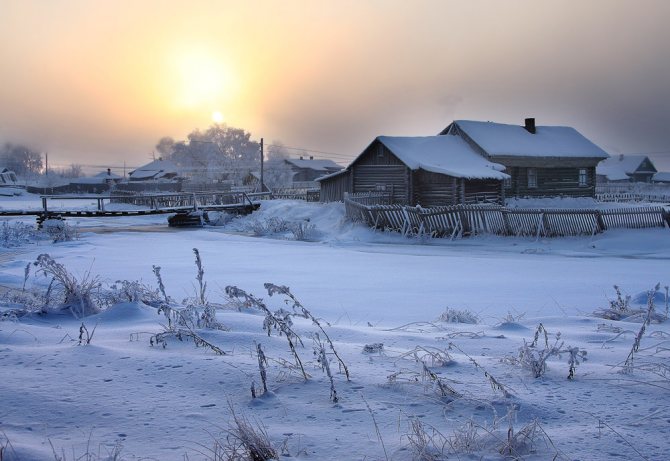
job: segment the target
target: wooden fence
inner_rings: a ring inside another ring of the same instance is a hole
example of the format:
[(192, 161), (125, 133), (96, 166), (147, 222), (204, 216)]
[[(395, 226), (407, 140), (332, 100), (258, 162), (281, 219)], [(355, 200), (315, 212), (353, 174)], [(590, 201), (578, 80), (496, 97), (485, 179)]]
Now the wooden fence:
[[(480, 234), (490, 234), (512, 236), (556, 237), (565, 236), (593, 235), (608, 229), (621, 228), (670, 227), (670, 213), (662, 207), (654, 207), (602, 210), (584, 209), (529, 209), (507, 208), (495, 205), (462, 205), (426, 208), (397, 205), (371, 204), (361, 203), (361, 197), (348, 197), (344, 199), (347, 218), (363, 222), (376, 229), (397, 231), (407, 235), (429, 235), (435, 237), (457, 237)], [(368, 201), (374, 201), (372, 197), (363, 197)]]
[(670, 203), (670, 185), (666, 184), (630, 183), (604, 183), (596, 185), (596, 200), (606, 202), (645, 202)]

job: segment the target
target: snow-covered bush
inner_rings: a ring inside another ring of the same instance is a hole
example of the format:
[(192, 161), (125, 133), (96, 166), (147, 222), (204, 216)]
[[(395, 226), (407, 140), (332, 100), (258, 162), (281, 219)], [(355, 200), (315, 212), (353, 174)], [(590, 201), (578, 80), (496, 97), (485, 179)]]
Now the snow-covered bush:
[(54, 243), (65, 242), (74, 240), (78, 238), (78, 231), (76, 227), (71, 226), (62, 219), (48, 219), (43, 222), (42, 227), (42, 232), (48, 236)]
[(266, 236), (280, 233), (284, 233), (290, 230), (290, 223), (282, 218), (272, 217), (262, 220), (254, 220), (249, 223), (248, 229), (254, 236)]
[(34, 227), (20, 222), (12, 222), (14, 223), (3, 222), (0, 228), (0, 246), (4, 248), (9, 248), (19, 246), (36, 240), (40, 237)]
[(298, 241), (305, 241), (310, 240), (315, 238), (317, 234), (316, 227), (315, 225), (309, 222), (309, 220), (303, 220), (290, 223), (289, 226), (290, 230), (293, 235), (294, 239)]
[(314, 239), (318, 233), (315, 225), (311, 223), (308, 219), (294, 221), (290, 221), (279, 217), (272, 217), (260, 220), (256, 219), (243, 224), (241, 230), (244, 232), (249, 232), (256, 236), (292, 236), (293, 239), (299, 241), (305, 241)]
[(207, 211), (208, 224), (212, 226), (224, 226), (231, 222), (236, 216), (230, 213), (213, 211)]
[(464, 310), (454, 309), (447, 307), (445, 311), (441, 313), (437, 320), (438, 322), (453, 323), (476, 324), (480, 323), (480, 319), (478, 315), (473, 313), (468, 310)]
[[(508, 358), (507, 361), (520, 366), (530, 371), (534, 378), (538, 378), (543, 376), (547, 369), (547, 360), (552, 357), (560, 357), (564, 354), (568, 355), (569, 372), (567, 378), (573, 379), (576, 368), (581, 362), (586, 360), (587, 351), (576, 347), (564, 346), (560, 332), (556, 332), (554, 344), (549, 344), (548, 333), (541, 322), (536, 330), (534, 339), (529, 345), (524, 338), (524, 344), (519, 349), (519, 355), (515, 358)], [(539, 347), (539, 340), (543, 334), (544, 344), (544, 348)]]
[(140, 302), (153, 307), (159, 307), (163, 300), (158, 289), (153, 289), (139, 281), (119, 280), (111, 285), (107, 293), (107, 304), (111, 305), (123, 302)]
[[(41, 254), (33, 264), (38, 267), (36, 273), (41, 273), (46, 277), (52, 277), (45, 296), (45, 304), (47, 310), (52, 309), (66, 310), (72, 313), (77, 319), (100, 312), (101, 284), (97, 276), (91, 276), (90, 272), (86, 273), (79, 279), (68, 271), (65, 266), (57, 262), (48, 254)], [(62, 300), (53, 305), (52, 296), (59, 294)]]
[[(645, 307), (634, 307), (630, 305), (633, 298), (629, 295), (624, 296), (618, 286), (614, 285), (616, 295), (615, 299), (609, 301), (609, 307), (595, 311), (593, 315), (607, 320), (644, 321), (646, 320), (648, 311), (648, 297), (650, 292), (644, 292), (635, 297), (636, 302), (641, 302)], [(669, 300), (667, 285), (665, 288), (665, 293), (660, 293), (660, 284), (657, 284), (655, 288), (652, 290), (653, 294), (652, 304), (659, 300), (663, 300), (665, 305), (665, 310), (664, 314), (652, 309), (650, 313), (650, 321), (658, 323), (662, 322), (668, 318)]]

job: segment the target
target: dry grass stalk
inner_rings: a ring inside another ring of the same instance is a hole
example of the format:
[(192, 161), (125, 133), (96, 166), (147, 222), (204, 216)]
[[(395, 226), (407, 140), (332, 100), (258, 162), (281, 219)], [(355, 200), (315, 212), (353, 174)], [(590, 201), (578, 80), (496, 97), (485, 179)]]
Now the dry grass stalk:
[(308, 375), (297, 352), (294, 340), (303, 347), (303, 343), (299, 336), (293, 331), (290, 317), (290, 313), (282, 310), (272, 313), (262, 300), (257, 298), (234, 286), (227, 286), (225, 290), (226, 294), (231, 297), (240, 299), (244, 301), (245, 305), (259, 309), (265, 314), (265, 318), (263, 326), (269, 337), (272, 330), (277, 330), (286, 337), (289, 347), (298, 367), (299, 367), (305, 380), (308, 380)]
[(347, 381), (349, 381), (350, 377), (348, 369), (346, 365), (337, 352), (332, 341), (318, 319), (312, 315), (310, 311), (304, 307), (290, 291), (289, 287), (276, 285), (271, 283), (265, 283), (264, 286), (271, 297), (274, 294), (282, 294), (288, 298), (285, 302), (291, 301), (294, 312), (298, 311), (299, 315), (312, 321), (313, 324), (317, 326), (325, 339), (330, 349), (337, 359), (342, 370), (344, 371)]

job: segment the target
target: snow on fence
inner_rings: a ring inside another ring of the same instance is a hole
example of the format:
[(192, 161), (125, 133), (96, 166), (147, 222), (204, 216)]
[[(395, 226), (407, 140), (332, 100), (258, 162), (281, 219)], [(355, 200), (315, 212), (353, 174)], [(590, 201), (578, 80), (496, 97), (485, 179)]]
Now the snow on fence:
[(596, 185), (596, 200), (604, 202), (651, 202), (670, 203), (670, 185), (664, 184), (631, 183), (619, 184), (605, 183)]
[[(549, 237), (591, 235), (613, 228), (627, 228), (670, 227), (670, 213), (662, 207), (655, 207), (603, 210), (583, 209), (529, 209), (507, 208), (496, 205), (460, 205), (428, 208), (370, 203), (380, 199), (367, 194), (363, 196), (350, 194), (344, 199), (347, 217), (353, 220), (364, 222), (369, 226), (376, 229), (398, 231), (406, 235), (430, 235), (436, 237), (456, 237), (479, 234), (491, 234), (513, 236), (528, 236)], [(363, 199), (369, 203), (362, 203)]]

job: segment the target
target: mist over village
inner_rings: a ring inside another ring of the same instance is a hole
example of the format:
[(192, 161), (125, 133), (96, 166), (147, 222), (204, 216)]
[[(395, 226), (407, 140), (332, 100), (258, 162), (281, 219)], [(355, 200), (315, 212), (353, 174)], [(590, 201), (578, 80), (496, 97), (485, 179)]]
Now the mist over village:
[(5, 64), (0, 93), (0, 461), (243, 460), (663, 460), (670, 454), (670, 75), (670, 3), (662, 0), (459, 0), (306, 2), (182, 0), (157, 1), (1, 0), (0, 5), (0, 57)]

